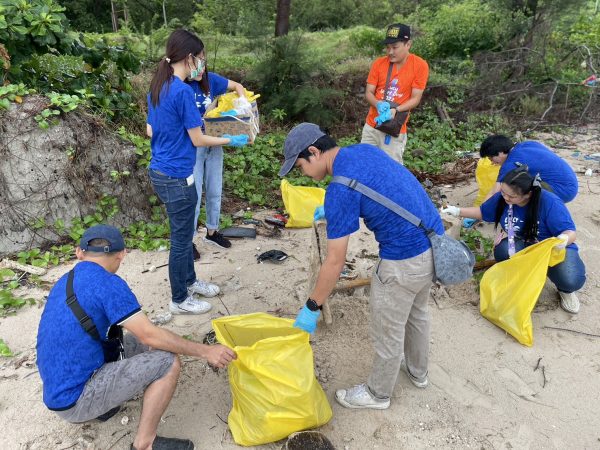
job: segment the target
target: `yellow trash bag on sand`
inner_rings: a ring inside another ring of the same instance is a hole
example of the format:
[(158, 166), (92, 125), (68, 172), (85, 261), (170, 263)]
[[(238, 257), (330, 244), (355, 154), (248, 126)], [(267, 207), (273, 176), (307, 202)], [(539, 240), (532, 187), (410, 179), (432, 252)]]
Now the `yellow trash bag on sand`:
[(476, 179), (479, 189), (474, 205), (477, 206), (481, 204), (496, 182), (500, 169), (500, 165), (494, 165), (488, 157), (479, 159), (476, 169)]
[(512, 258), (496, 264), (486, 271), (480, 283), (480, 312), (487, 319), (510, 334), (522, 344), (528, 346), (533, 346), (533, 330), (531, 318), (531, 313), (545, 284), (548, 268), (560, 263), (565, 259), (566, 249), (559, 250), (552, 248), (562, 240), (555, 238), (549, 238), (543, 241), (528, 247), (516, 253)]
[(247, 446), (259, 445), (283, 439), (295, 432), (321, 426), (331, 419), (332, 411), (325, 394), (317, 380), (314, 373), (313, 353), (309, 341), (309, 334), (293, 326), (293, 320), (278, 318), (265, 313), (255, 313), (244, 315), (222, 317), (212, 321), (218, 342), (230, 347), (237, 353), (237, 359), (227, 366), (233, 403), (228, 419), (228, 425), (237, 444)]
[(321, 188), (300, 186), (291, 185), (287, 180), (282, 179), (281, 184), (281, 190), (285, 208), (289, 215), (286, 225), (287, 228), (304, 228), (312, 226), (313, 222), (314, 212), (317, 207), (324, 204), (325, 190)]

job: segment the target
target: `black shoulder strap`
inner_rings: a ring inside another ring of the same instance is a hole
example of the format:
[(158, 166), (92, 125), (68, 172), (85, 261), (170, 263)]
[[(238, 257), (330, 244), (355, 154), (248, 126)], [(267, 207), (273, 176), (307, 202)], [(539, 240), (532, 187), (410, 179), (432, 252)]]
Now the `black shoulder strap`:
[(392, 63), (390, 62), (387, 74), (385, 86), (384, 91), (384, 99), (382, 100), (386, 100), (387, 96), (387, 91), (389, 84), (390, 79), (393, 68), (394, 63)]
[(431, 233), (433, 231), (426, 228), (423, 224), (422, 220), (410, 212), (388, 198), (354, 179), (342, 176), (334, 176), (331, 181), (347, 186), (361, 193), (376, 202), (388, 208), (412, 224), (425, 230), (427, 234)]
[(72, 269), (68, 275), (66, 290), (67, 297), (66, 302), (67, 305), (75, 316), (86, 333), (87, 333), (94, 339), (100, 341), (101, 339), (96, 327), (91, 318), (84, 311), (78, 301), (73, 289), (74, 269)]

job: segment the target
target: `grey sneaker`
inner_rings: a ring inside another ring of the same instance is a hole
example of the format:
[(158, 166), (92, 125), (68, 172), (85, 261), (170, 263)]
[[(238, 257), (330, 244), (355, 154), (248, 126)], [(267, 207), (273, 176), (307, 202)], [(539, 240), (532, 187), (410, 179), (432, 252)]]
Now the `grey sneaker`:
[(214, 297), (220, 293), (220, 288), (216, 285), (199, 280), (196, 280), (194, 283), (187, 287), (188, 295), (197, 294), (206, 297)]
[(403, 359), (401, 363), (401, 368), (406, 374), (413, 385), (419, 388), (426, 388), (428, 385), (428, 378), (426, 374), (426, 376), (422, 378), (418, 378), (412, 375), (409, 371), (406, 364), (406, 361)]
[(570, 293), (563, 292), (559, 291), (560, 300), (560, 304), (561, 308), (567, 312), (574, 314), (578, 314), (580, 307), (580, 303), (578, 298), (574, 292)]
[(342, 405), (347, 408), (359, 409), (363, 409), (367, 408), (372, 409), (387, 409), (390, 405), (390, 399), (378, 399), (371, 394), (366, 384), (362, 384), (346, 389), (340, 389), (336, 391), (335, 399)]
[(206, 313), (211, 310), (212, 306), (211, 304), (205, 301), (199, 300), (190, 295), (184, 301), (180, 303), (176, 303), (171, 301), (169, 308), (172, 314), (201, 314)]

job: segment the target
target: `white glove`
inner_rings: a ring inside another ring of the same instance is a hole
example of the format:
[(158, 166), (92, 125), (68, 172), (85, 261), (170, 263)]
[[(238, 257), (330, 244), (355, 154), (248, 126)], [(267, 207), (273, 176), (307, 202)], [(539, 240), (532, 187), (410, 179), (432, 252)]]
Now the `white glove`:
[(561, 239), (561, 242), (555, 245), (554, 249), (555, 248), (559, 250), (566, 248), (566, 247), (568, 244), (569, 236), (565, 234), (560, 234), (560, 235), (556, 237), (559, 239)]
[(450, 205), (446, 206), (448, 207), (442, 208), (441, 209), (441, 213), (447, 214), (451, 215), (455, 217), (459, 217), (460, 215), (460, 208), (456, 206)]

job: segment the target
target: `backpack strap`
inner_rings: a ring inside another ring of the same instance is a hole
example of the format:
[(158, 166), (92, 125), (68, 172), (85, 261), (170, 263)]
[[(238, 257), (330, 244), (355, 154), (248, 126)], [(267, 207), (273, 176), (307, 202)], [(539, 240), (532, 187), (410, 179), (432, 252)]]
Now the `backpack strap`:
[(72, 269), (68, 275), (66, 290), (67, 298), (66, 303), (86, 333), (90, 335), (95, 340), (101, 341), (101, 339), (97, 329), (91, 318), (84, 311), (78, 301), (73, 289), (74, 269)]

